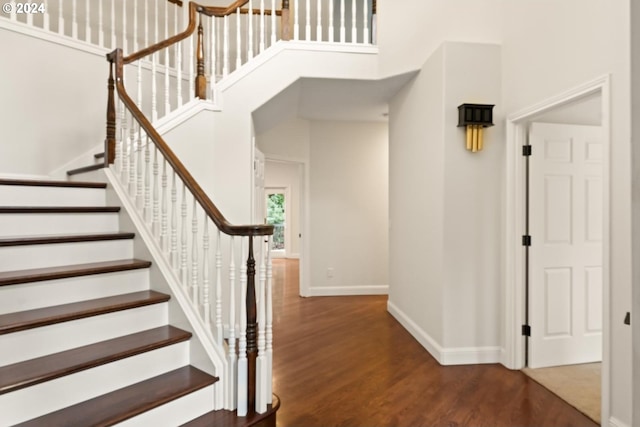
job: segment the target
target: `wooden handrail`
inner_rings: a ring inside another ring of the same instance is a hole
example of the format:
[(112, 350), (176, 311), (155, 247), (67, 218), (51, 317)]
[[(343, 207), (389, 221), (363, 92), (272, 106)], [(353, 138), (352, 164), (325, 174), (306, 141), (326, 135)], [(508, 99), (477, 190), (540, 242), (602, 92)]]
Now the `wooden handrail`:
[[(126, 91), (123, 80), (125, 59), (123, 55), (122, 49), (118, 48), (107, 55), (107, 59), (115, 69), (115, 87), (121, 100), (141, 127), (159, 150), (178, 176), (193, 195), (196, 200), (221, 232), (233, 236), (259, 236), (272, 235), (274, 227), (270, 225), (234, 225), (229, 223), (193, 177), (167, 144), (136, 104), (129, 96)], [(108, 106), (108, 110), (114, 111), (115, 109)], [(107, 158), (112, 154), (107, 153)], [(110, 95), (109, 100), (113, 100)]]
[(239, 8), (240, 8), (249, 2), (249, 0), (237, 0), (230, 5), (226, 7), (214, 7), (216, 6), (203, 7), (203, 13), (209, 16), (222, 17), (233, 14)]

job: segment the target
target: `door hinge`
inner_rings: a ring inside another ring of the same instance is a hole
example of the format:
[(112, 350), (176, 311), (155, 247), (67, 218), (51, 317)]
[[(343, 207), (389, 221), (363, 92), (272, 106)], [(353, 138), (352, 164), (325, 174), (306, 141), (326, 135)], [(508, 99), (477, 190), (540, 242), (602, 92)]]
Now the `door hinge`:
[(522, 325), (522, 335), (525, 336), (530, 337), (531, 335), (531, 326), (529, 325)]
[(624, 324), (626, 325), (630, 325), (631, 323), (631, 316), (630, 312), (626, 312), (626, 314), (624, 320)]
[(522, 237), (522, 245), (525, 246), (531, 246), (531, 236), (529, 235), (525, 235), (523, 236)]
[(525, 156), (531, 156), (532, 154), (532, 146), (530, 145), (524, 145), (522, 148), (522, 155)]

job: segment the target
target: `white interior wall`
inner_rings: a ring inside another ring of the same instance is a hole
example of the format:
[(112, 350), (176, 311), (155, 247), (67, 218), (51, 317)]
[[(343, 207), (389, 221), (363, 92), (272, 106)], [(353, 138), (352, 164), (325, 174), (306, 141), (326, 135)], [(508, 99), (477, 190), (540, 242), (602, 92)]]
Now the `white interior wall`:
[(286, 188), (288, 191), (288, 199), (285, 200), (285, 244), (286, 258), (299, 258), (300, 254), (300, 238), (298, 237), (302, 232), (300, 221), (301, 217), (301, 192), (302, 188), (300, 164), (288, 162), (276, 161), (271, 161), (267, 160), (265, 167), (265, 188)]
[(74, 157), (90, 150), (103, 141), (105, 136), (108, 66), (104, 56), (85, 52), (0, 28), (0, 44), (3, 48), (3, 64), (0, 68), (0, 93), (4, 102), (0, 102), (0, 124), (3, 141), (0, 145), (0, 172), (4, 174), (47, 175), (68, 162)]
[(311, 125), (310, 169), (310, 199), (311, 295), (362, 294), (386, 294), (388, 289), (388, 141), (387, 124), (378, 122), (357, 122), (313, 121)]

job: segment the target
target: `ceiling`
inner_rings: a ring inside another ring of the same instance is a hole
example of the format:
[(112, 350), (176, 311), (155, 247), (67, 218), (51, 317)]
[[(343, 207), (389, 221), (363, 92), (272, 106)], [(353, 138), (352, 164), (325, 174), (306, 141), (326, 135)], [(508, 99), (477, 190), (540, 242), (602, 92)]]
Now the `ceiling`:
[(253, 114), (255, 130), (258, 135), (291, 118), (297, 118), (311, 120), (344, 121), (387, 121), (388, 101), (417, 73), (413, 72), (378, 80), (355, 80), (333, 79), (303, 78), (294, 83), (257, 109)]

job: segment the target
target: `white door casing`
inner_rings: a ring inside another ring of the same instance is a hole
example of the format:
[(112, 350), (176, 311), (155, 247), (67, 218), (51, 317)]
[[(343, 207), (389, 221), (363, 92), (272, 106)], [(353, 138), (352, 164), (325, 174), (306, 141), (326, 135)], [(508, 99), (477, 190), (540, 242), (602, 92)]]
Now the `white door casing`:
[(529, 367), (534, 368), (600, 361), (602, 357), (603, 297), (603, 140), (601, 127), (532, 123), (529, 135), (533, 153), (530, 159), (530, 196), (529, 227), (532, 243), (529, 252), (529, 322), (531, 329), (529, 352)]

